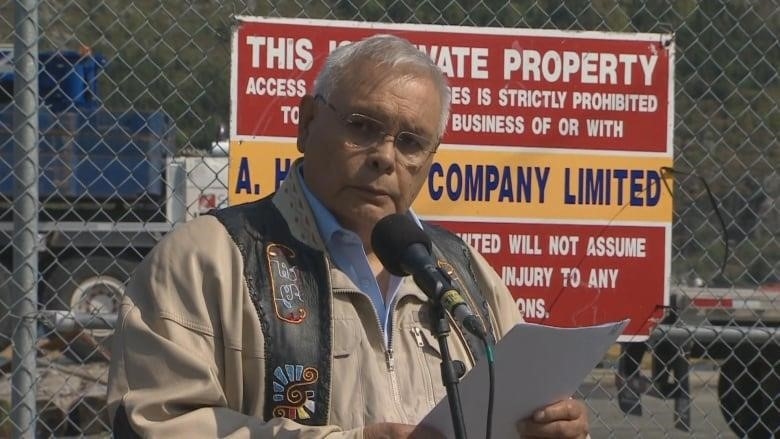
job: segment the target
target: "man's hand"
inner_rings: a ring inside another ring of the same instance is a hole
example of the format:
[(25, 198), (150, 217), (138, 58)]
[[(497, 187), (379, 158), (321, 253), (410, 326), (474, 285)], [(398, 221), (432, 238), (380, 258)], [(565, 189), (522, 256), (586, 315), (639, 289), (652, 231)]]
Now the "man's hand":
[(377, 423), (363, 428), (364, 439), (441, 439), (445, 439), (443, 435), (434, 429), (428, 427), (394, 423)]
[(537, 411), (529, 418), (523, 420), (518, 423), (518, 430), (521, 437), (525, 439), (548, 438), (583, 439), (588, 437), (589, 426), (586, 406), (580, 400), (568, 399), (547, 406)]

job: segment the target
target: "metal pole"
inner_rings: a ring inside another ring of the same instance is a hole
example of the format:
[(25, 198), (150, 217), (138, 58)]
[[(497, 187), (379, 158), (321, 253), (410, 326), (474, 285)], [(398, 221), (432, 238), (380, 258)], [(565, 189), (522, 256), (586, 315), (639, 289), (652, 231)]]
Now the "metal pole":
[(11, 415), (15, 438), (34, 438), (37, 415), (36, 400), (36, 383), (37, 379), (36, 358), (37, 321), (36, 317), (38, 297), (37, 291), (38, 263), (37, 251), (38, 173), (38, 7), (38, 0), (16, 0), (15, 7), (14, 74), (14, 119), (13, 123), (14, 143), (14, 199), (13, 203), (14, 231), (12, 240), (13, 254), (13, 269), (12, 296), (16, 301), (12, 314), (19, 318), (13, 336), (12, 404)]
[(53, 328), (57, 333), (63, 333), (76, 332), (85, 329), (110, 330), (115, 329), (118, 315), (114, 313), (98, 314), (78, 312), (73, 312), (69, 310), (42, 310), (39, 314), (41, 318), (41, 322), (48, 326)]
[(691, 341), (704, 345), (708, 345), (720, 341), (732, 346), (748, 340), (756, 346), (761, 346), (769, 342), (780, 342), (780, 329), (769, 327), (764, 328), (758, 327), (726, 326), (710, 326), (704, 325), (696, 326), (659, 324), (651, 334), (647, 344), (652, 346), (662, 341), (672, 341), (676, 346), (680, 346)]

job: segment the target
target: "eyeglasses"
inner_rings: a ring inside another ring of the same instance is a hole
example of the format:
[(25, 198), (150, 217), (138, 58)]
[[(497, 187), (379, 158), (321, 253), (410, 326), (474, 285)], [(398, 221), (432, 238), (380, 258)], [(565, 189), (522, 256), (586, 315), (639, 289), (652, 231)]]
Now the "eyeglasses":
[(407, 131), (399, 131), (394, 135), (388, 132), (385, 124), (371, 117), (358, 113), (343, 114), (321, 95), (317, 94), (314, 98), (326, 104), (344, 124), (350, 144), (355, 147), (362, 148), (370, 148), (379, 145), (390, 135), (393, 139), (394, 147), (409, 164), (421, 164), (438, 146), (438, 139), (434, 141), (418, 134)]

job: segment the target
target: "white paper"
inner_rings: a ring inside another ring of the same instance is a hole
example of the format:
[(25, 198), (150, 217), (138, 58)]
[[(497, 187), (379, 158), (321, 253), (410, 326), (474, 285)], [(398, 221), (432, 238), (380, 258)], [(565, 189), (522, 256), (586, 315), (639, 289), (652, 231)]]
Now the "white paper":
[[(559, 328), (541, 325), (522, 323), (513, 327), (495, 347), (495, 390), (492, 438), (517, 438), (516, 422), (528, 417), (536, 410), (547, 405), (570, 397), (603, 357), (605, 353), (623, 331), (629, 320), (589, 327), (571, 328)], [(460, 381), (459, 388), (467, 436), (471, 439), (485, 438), (487, 416), (489, 381), (487, 362), (483, 360)], [(432, 426), (450, 438), (455, 438), (448, 403), (446, 396), (420, 423)]]

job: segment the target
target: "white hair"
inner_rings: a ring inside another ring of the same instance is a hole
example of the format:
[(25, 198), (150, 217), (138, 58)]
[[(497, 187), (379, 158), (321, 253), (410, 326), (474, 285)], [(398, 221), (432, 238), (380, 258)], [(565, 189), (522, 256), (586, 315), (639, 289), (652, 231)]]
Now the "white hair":
[(351, 74), (353, 63), (369, 60), (375, 62), (377, 66), (389, 68), (410, 67), (428, 74), (430, 78), (438, 88), (442, 104), (441, 115), (438, 134), (440, 138), (444, 133), (449, 115), (451, 98), (448, 84), (444, 75), (431, 58), (419, 50), (408, 41), (397, 36), (385, 34), (378, 34), (353, 43), (338, 47), (331, 52), (327, 58), (315, 81), (314, 92), (329, 100), (334, 89)]

